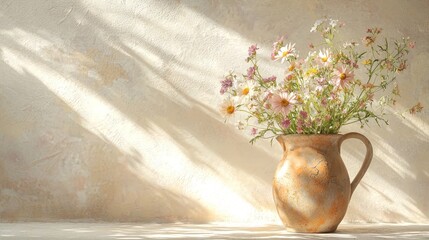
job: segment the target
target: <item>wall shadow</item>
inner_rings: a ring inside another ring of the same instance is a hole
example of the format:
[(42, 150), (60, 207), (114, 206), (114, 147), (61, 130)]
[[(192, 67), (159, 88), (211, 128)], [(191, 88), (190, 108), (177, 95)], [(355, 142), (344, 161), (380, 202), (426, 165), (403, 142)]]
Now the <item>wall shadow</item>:
[[(0, 183), (1, 195), (0, 221), (46, 221), (64, 219), (89, 219), (125, 222), (141, 221), (148, 222), (206, 222), (212, 219), (210, 211), (197, 202), (181, 194), (166, 189), (138, 174), (134, 168), (145, 168), (143, 158), (138, 153), (131, 155), (122, 151), (108, 140), (96, 135), (82, 126), (85, 120), (69, 106), (42, 84), (39, 79), (26, 71), (19, 73), (2, 62), (0, 68), (3, 73), (0, 92), (1, 132), (0, 138), (3, 144), (0, 150)], [(29, 149), (43, 149), (44, 151), (28, 152)], [(9, 104), (13, 104), (15, 110), (10, 110)]]
[[(63, 24), (74, 25), (80, 23), (73, 16), (84, 15), (90, 24), (83, 27), (85, 31), (75, 32), (76, 36), (66, 43), (70, 50), (55, 44), (35, 52), (15, 40), (13, 36), (3, 35), (0, 43), (10, 51), (23, 53), (32, 62), (63, 75), (66, 79), (77, 81), (120, 111), (132, 121), (149, 132), (154, 131), (151, 126), (157, 126), (170, 135), (189, 160), (202, 167), (209, 169), (222, 178), (237, 182), (241, 180), (221, 170), (216, 163), (204, 158), (207, 150), (238, 171), (243, 171), (257, 183), (269, 187), (263, 190), (270, 193), (271, 172), (274, 172), (275, 162), (266, 152), (250, 146), (245, 138), (223, 125), (222, 120), (213, 118), (213, 110), (189, 97), (184, 92), (178, 93), (191, 104), (184, 104), (147, 83), (146, 78), (152, 77), (144, 71), (149, 71), (161, 79), (167, 74), (175, 74), (170, 67), (163, 71), (141, 58), (114, 36), (108, 38), (94, 37), (92, 44), (82, 45), (81, 41), (87, 41), (91, 36), (83, 36), (89, 32), (117, 32), (94, 16), (78, 3), (73, 3), (72, 10), (65, 21), (57, 24), (49, 24), (42, 26), (36, 21), (23, 21), (8, 17), (5, 7), (0, 16), (4, 24), (1, 30), (5, 32), (17, 28), (21, 31), (47, 41), (60, 32)], [(124, 183), (131, 182), (134, 187), (129, 189), (143, 188), (154, 197), (139, 205), (140, 211), (127, 212), (124, 216), (120, 209), (114, 210), (115, 204), (120, 205), (117, 194), (122, 194), (119, 184), (110, 180), (102, 186), (93, 187), (104, 192), (97, 202), (90, 203), (92, 211), (87, 214), (61, 215), (65, 207), (57, 206), (60, 215), (48, 214), (57, 218), (91, 217), (110, 220), (133, 220), (150, 221), (155, 219), (160, 221), (197, 220), (207, 221), (211, 217), (198, 202), (188, 199), (184, 194), (175, 193), (151, 184), (135, 174), (133, 179), (131, 172), (120, 174), (133, 167), (133, 163), (138, 162), (138, 168), (144, 168), (144, 161), (156, 161), (156, 159), (143, 159), (140, 155), (128, 156), (113, 144), (79, 126), (84, 122), (74, 110), (62, 101), (62, 107), (67, 109), (67, 115), (73, 115), (74, 123), (54, 115), (64, 113), (64, 109), (55, 109), (43, 108), (31, 121), (36, 122), (41, 127), (49, 131), (50, 127), (40, 123), (41, 116), (50, 116), (52, 121), (62, 122), (51, 135), (56, 135), (61, 127), (70, 128), (82, 135), (79, 141), (84, 139), (96, 149), (83, 149), (96, 157), (99, 153), (101, 158), (109, 157), (104, 164), (110, 164), (90, 174), (95, 182), (118, 178)], [(17, 72), (4, 63), (2, 69), (11, 72), (8, 81), (13, 87), (15, 79), (26, 79), (27, 83), (17, 86), (15, 90), (18, 94), (37, 93), (45, 100), (35, 103), (31, 98), (24, 100), (30, 110), (37, 108), (37, 104), (47, 104), (42, 101), (61, 101), (58, 97), (43, 88), (43, 84), (39, 83), (37, 77), (28, 72)], [(270, 201), (271, 195), (251, 193), (252, 189), (235, 184), (232, 188), (256, 208), (273, 210)], [(182, 65), (192, 71), (205, 75), (202, 69), (195, 68), (176, 59), (158, 47), (140, 38), (130, 39), (138, 42), (160, 55), (161, 59), (168, 59), (164, 65)], [(54, 166), (49, 169), (55, 169), (68, 161), (66, 154), (74, 154), (70, 148), (62, 157), (67, 160), (58, 159), (61, 154), (55, 151), (52, 156), (42, 160)], [(45, 209), (37, 213), (29, 213), (25, 216), (20, 215), (15, 218), (10, 214), (4, 214), (5, 218), (23, 219), (41, 216), (43, 211), (50, 211)], [(18, 6), (12, 3), (6, 9), (12, 13), (19, 8), (32, 8), (30, 3), (22, 3)], [(146, 219), (138, 214), (145, 212), (159, 211), (159, 218)], [(15, 136), (16, 152), (24, 152), (27, 147), (18, 141), (21, 136)], [(147, 209), (151, 205), (167, 205), (166, 209)], [(168, 214), (168, 208), (179, 210), (178, 216)], [(68, 5), (51, 6), (68, 12), (69, 6)], [(100, 203), (102, 199), (114, 202), (107, 207)], [(135, 199), (149, 198), (137, 191)], [(206, 149), (199, 149), (194, 146), (195, 139)], [(103, 172), (111, 168), (120, 172), (105, 172), (106, 177), (101, 176)], [(140, 95), (144, 98), (143, 104), (135, 104)], [(6, 100), (12, 101), (10, 93), (5, 95)], [(35, 138), (42, 133), (35, 132), (30, 137)], [(110, 187), (112, 192), (111, 196), (105, 195)], [(31, 90), (25, 88), (29, 85), (33, 85), (35, 89)], [(106, 216), (102, 213), (104, 207), (108, 208)], [(91, 76), (91, 71), (95, 71), (99, 76)], [(69, 138), (68, 133), (62, 133), (63, 138)], [(56, 22), (54, 13), (50, 22)], [(79, 69), (71, 67), (75, 63)], [(114, 69), (113, 79), (109, 79)], [(123, 87), (116, 83), (122, 81)], [(35, 188), (30, 183), (28, 188)], [(223, 145), (218, 144), (222, 138)], [(122, 158), (131, 159), (124, 162)], [(5, 111), (11, 108), (4, 106)], [(166, 115), (174, 116), (166, 119)], [(217, 129), (225, 129), (221, 133)], [(8, 187), (15, 183), (9, 182)], [(64, 63), (63, 69), (59, 63)], [(25, 156), (27, 160), (33, 157)], [(127, 179), (124, 175), (131, 175)], [(43, 187), (44, 183), (37, 183)], [(60, 197), (54, 195), (49, 198)], [(43, 11), (37, 8), (36, 12)], [(104, 151), (111, 153), (100, 153)]]
[[(366, 208), (373, 208), (372, 210), (380, 214), (371, 220), (377, 222), (382, 220), (391, 222), (395, 222), (399, 220), (407, 222), (415, 222), (417, 216), (420, 220), (429, 218), (429, 205), (427, 199), (428, 193), (424, 190), (429, 179), (429, 163), (422, 161), (421, 156), (429, 155), (429, 149), (422, 147), (429, 145), (429, 137), (423, 132), (404, 123), (406, 121), (411, 121), (392, 113), (388, 116), (390, 124), (384, 128), (380, 128), (374, 124), (370, 127), (365, 129), (364, 133), (371, 141), (375, 152), (371, 165), (368, 171), (367, 175), (371, 174), (375, 176), (370, 179), (364, 177), (358, 188), (359, 195), (355, 194), (352, 198), (352, 202), (365, 202), (371, 205)], [(357, 166), (360, 167), (360, 159), (364, 159), (365, 148), (358, 148), (349, 146), (345, 149), (349, 155), (354, 156), (353, 160), (358, 162)], [(377, 196), (384, 200), (385, 205), (391, 207), (383, 207), (379, 205), (375, 207), (364, 198), (369, 194)], [(351, 204), (351, 209), (349, 209), (357, 218), (356, 220), (364, 221), (366, 219), (365, 214), (362, 210), (360, 205)], [(404, 194), (407, 198), (402, 198), (395, 197), (395, 193), (388, 192), (389, 188), (400, 190), (399, 193)], [(387, 183), (395, 183), (386, 189), (382, 185)], [(383, 179), (384, 183), (373, 182), (378, 178)], [(420, 151), (411, 151), (411, 149), (420, 149)], [(354, 178), (354, 173), (349, 177)], [(350, 159), (345, 159), (345, 161), (350, 161)], [(353, 171), (357, 172), (358, 168)]]
[[(31, 2), (11, 1), (0, 8), (1, 34), (0, 45), (6, 49), (22, 53), (32, 61), (64, 76), (71, 81), (76, 81), (119, 111), (131, 121), (154, 136), (160, 133), (155, 129), (162, 129), (180, 149), (190, 161), (201, 168), (209, 170), (227, 182), (234, 183), (228, 186), (256, 209), (275, 210), (271, 197), (271, 181), (277, 161), (265, 149), (247, 144), (247, 139), (229, 126), (223, 126), (222, 121), (208, 104), (212, 104), (212, 99), (195, 98), (186, 89), (189, 84), (213, 97), (219, 89), (207, 90), (203, 81), (217, 77), (212, 72), (166, 47), (172, 44), (177, 44), (190, 51), (195, 46), (184, 43), (188, 36), (176, 29), (174, 38), (166, 38), (163, 33), (173, 30), (125, 5), (122, 12), (115, 12), (117, 18), (133, 16), (140, 19), (128, 28), (120, 24), (113, 24), (100, 17), (102, 13), (79, 2), (67, 2), (45, 3), (35, 8)], [(9, 144), (1, 147), (0, 178), (1, 189), (26, 189), (22, 194), (28, 196), (27, 204), (34, 195), (38, 201), (51, 203), (65, 192), (76, 202), (80, 201), (75, 194), (77, 190), (69, 185), (93, 189), (94, 192), (84, 194), (92, 197), (89, 206), (74, 213), (65, 202), (52, 204), (46, 209), (32, 210), (16, 217), (11, 213), (3, 212), (2, 218), (9, 219), (43, 218), (43, 212), (49, 212), (53, 218), (94, 218), (102, 220), (139, 221), (209, 221), (212, 215), (202, 202), (187, 197), (186, 193), (170, 191), (153, 183), (153, 179), (147, 179), (135, 172), (157, 159), (144, 158), (137, 150), (133, 156), (125, 153), (107, 139), (93, 133), (84, 128), (85, 120), (29, 72), (15, 70), (6, 62), (1, 62), (1, 71), (5, 73), (2, 77), (0, 100), (3, 122), (18, 124), (3, 128), (1, 141)], [(263, 18), (273, 23), (255, 21), (261, 14), (272, 11), (282, 11), (288, 3), (266, 2), (261, 9), (254, 8), (256, 1), (244, 6), (229, 1), (204, 3), (183, 1), (184, 6), (217, 23), (220, 28), (226, 28), (248, 39), (267, 44), (268, 40), (264, 34), (256, 34), (255, 29), (261, 28), (271, 36), (283, 34), (280, 22), (292, 20), (290, 16), (280, 19)], [(415, 173), (415, 178), (405, 177), (402, 182), (395, 180), (403, 176), (376, 155), (373, 162), (374, 169), (385, 169), (384, 173), (373, 173), (387, 181), (395, 182), (395, 186), (410, 198), (410, 204), (416, 207), (428, 218), (427, 194), (423, 195), (424, 185), (412, 186), (428, 181), (428, 165), (420, 163), (421, 159), (403, 151), (389, 151), (403, 147), (392, 127), (387, 134), (376, 131), (368, 134), (374, 145), (390, 158), (409, 159), (409, 171)], [(18, 29), (48, 42), (36, 52), (5, 32)], [(401, 119), (394, 119), (395, 127), (403, 128), (404, 142), (414, 142), (414, 146), (427, 146), (427, 136), (401, 123)], [(26, 135), (29, 140), (43, 136), (50, 152), (44, 156), (19, 155), (36, 146), (22, 141)], [(13, 174), (20, 178), (27, 173), (37, 175), (46, 170), (51, 177), (35, 183), (26, 180), (17, 188), (7, 175)], [(64, 181), (51, 187), (65, 191), (39, 193), (50, 180), (56, 176), (58, 169), (67, 176)], [(242, 186), (237, 176), (231, 176), (230, 172), (224, 172), (220, 165), (227, 166), (245, 176), (254, 186)], [(365, 191), (380, 195), (388, 202), (395, 202), (394, 198), (385, 194), (377, 187), (362, 183)], [(72, 178), (69, 161), (84, 167), (83, 180)], [(393, 219), (414, 220), (389, 208), (384, 216)], [(20, 12), (34, 8), (34, 14), (27, 19), (18, 19)], [(351, 209), (359, 219), (365, 220), (365, 209)], [(352, 161), (359, 161), (364, 154), (348, 148), (347, 152), (357, 157)], [(178, 3), (174, 2), (164, 10), (166, 15), (173, 13)], [(27, 170), (11, 168), (11, 161), (28, 166)], [(382, 140), (392, 149), (387, 149), (375, 143)], [(156, 55), (159, 61), (150, 61), (145, 55)], [(139, 54), (132, 46), (140, 45), (144, 52)], [(150, 205), (165, 206), (165, 209), (149, 209)], [(86, 155), (73, 155), (80, 152), (95, 156), (95, 160)], [(47, 24), (42, 24), (38, 18), (43, 15)], [(216, 11), (210, 11), (217, 4), (223, 5)], [(10, 106), (24, 109), (21, 114)], [(138, 25), (142, 26), (141, 34), (136, 34)], [(115, 209), (125, 201), (127, 207)], [(26, 125), (26, 130), (21, 132), (16, 129)], [(134, 204), (136, 211), (125, 210)], [(230, 12), (230, 18), (225, 18), (224, 12)], [(51, 131), (48, 135), (37, 128)], [(255, 185), (259, 188), (261, 194), (255, 192)], [(71, 143), (67, 142), (70, 137), (74, 139)], [(222, 162), (211, 161), (220, 158)], [(159, 39), (155, 45), (153, 38)], [(58, 112), (67, 116), (57, 116)], [(40, 162), (33, 166), (32, 161)], [(197, 29), (195, 34), (203, 33)], [(56, 149), (60, 144), (62, 151)], [(170, 18), (169, 23), (176, 21)]]

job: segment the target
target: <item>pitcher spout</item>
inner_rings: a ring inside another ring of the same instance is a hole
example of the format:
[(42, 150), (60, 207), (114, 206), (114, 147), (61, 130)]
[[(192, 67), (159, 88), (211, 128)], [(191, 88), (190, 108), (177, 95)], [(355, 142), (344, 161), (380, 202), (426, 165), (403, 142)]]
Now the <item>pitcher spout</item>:
[(277, 142), (278, 141), (282, 148), (284, 152), (286, 151), (286, 147), (285, 142), (282, 135), (280, 135), (276, 137)]

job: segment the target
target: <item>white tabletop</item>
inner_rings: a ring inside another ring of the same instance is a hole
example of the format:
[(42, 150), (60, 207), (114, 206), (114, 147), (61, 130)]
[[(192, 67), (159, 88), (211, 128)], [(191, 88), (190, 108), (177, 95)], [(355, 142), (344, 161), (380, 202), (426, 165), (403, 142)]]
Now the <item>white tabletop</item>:
[(0, 223), (0, 239), (41, 239), (45, 240), (62, 239), (124, 239), (232, 239), (387, 239), (429, 239), (429, 224), (344, 224), (340, 225), (336, 233), (322, 234), (305, 234), (289, 233), (280, 225), (255, 225), (233, 224), (218, 223), (212, 224), (151, 224), (129, 223), (89, 223), (81, 222), (75, 223), (65, 222), (47, 223), (21, 222), (19, 223)]

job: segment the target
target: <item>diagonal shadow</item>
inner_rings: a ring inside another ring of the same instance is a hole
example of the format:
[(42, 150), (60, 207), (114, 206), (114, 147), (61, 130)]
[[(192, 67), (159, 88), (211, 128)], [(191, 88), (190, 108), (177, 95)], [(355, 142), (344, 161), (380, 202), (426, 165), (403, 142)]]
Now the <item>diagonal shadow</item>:
[[(95, 134), (83, 127), (85, 121), (71, 108), (42, 84), (36, 77), (25, 71), (20, 73), (0, 62), (0, 68), (3, 75), (0, 93), (0, 109), (2, 113), (0, 132), (0, 139), (4, 143), (0, 151), (0, 180), (1, 198), (0, 219), (8, 221), (36, 220), (41, 221), (61, 219), (92, 219), (108, 221), (128, 221), (164, 222), (178, 221), (205, 222), (211, 220), (211, 213), (197, 202), (181, 194), (175, 193), (149, 181), (134, 171), (135, 166), (144, 167), (144, 161), (138, 153), (132, 155), (123, 152), (108, 140)], [(31, 149), (43, 149), (44, 151), (29, 152)], [(10, 109), (8, 104), (12, 104), (14, 109)], [(155, 204), (160, 208), (152, 208)]]
[[(12, 18), (21, 9), (34, 9), (33, 4), (26, 2), (15, 3), (11, 1), (0, 8), (1, 32), (17, 28), (47, 41), (58, 42), (59, 47), (50, 42), (48, 51), (32, 52), (12, 38), (2, 35), (0, 41), (2, 46), (25, 54), (35, 63), (42, 64), (78, 82), (113, 106), (135, 123), (153, 135), (157, 134), (155, 126), (165, 131), (190, 161), (213, 172), (227, 181), (236, 182), (231, 188), (258, 209), (265, 208), (273, 210), (269, 186), (276, 162), (271, 155), (259, 148), (248, 145), (245, 137), (224, 126), (207, 105), (213, 99), (191, 98), (186, 90), (186, 80), (200, 88), (211, 86), (203, 83), (200, 78), (211, 80), (213, 73), (191, 61), (187, 61), (163, 46), (179, 42), (177, 39), (167, 39), (160, 33), (172, 30), (136, 12), (140, 20), (136, 25), (142, 24), (143, 34), (136, 34), (133, 26), (128, 29), (112, 26), (79, 2), (73, 2), (73, 8), (63, 22), (64, 13), (68, 12), (70, 4), (56, 3), (52, 6), (44, 5), (35, 9), (35, 14), (28, 19)], [(95, 181), (107, 181), (109, 176), (121, 179), (122, 184), (132, 183), (129, 192), (142, 186), (154, 194), (149, 201), (141, 205), (141, 210), (154, 202), (169, 204), (178, 209), (201, 205), (198, 201), (186, 199), (186, 193), (174, 193), (140, 179), (133, 169), (143, 166), (149, 159), (144, 159), (138, 151), (133, 155), (128, 156), (106, 139), (101, 138), (82, 127), (84, 121), (47, 89), (34, 91), (21, 85), (12, 90), (1, 87), (2, 112), (9, 113), (10, 117), (16, 116), (9, 104), (23, 106), (28, 111), (35, 111), (28, 115), (19, 115), (25, 119), (14, 127), (26, 125), (31, 132), (35, 125), (45, 127), (31, 115), (42, 116), (47, 125), (63, 121), (62, 125), (53, 125), (59, 128), (64, 127), (69, 130), (60, 136), (71, 136), (75, 132), (83, 135), (82, 139), (87, 139), (89, 145), (94, 144), (94, 155), (107, 159), (100, 173), (92, 174)], [(424, 186), (415, 187), (411, 185), (427, 182), (428, 164), (419, 165), (421, 159), (406, 156), (402, 150), (391, 154), (387, 148), (384, 153), (390, 158), (410, 159), (409, 171), (416, 173), (416, 179), (406, 178), (399, 182), (397, 178), (402, 176), (378, 156), (375, 169), (385, 169), (386, 174), (378, 174), (380, 178), (400, 184), (394, 185), (408, 196), (412, 205), (420, 208), (427, 218), (428, 207), (425, 195), (421, 193)], [(218, 11), (209, 11), (212, 3), (185, 2), (186, 6), (217, 22), (219, 26), (235, 31), (253, 40), (258, 40), (253, 30), (259, 23), (250, 19), (245, 19), (252, 27), (240, 28), (242, 20), (239, 16), (228, 20)], [(15, 85), (14, 79), (26, 79), (25, 84), (36, 86), (39, 79), (27, 72), (16, 72), (6, 64), (2, 64), (2, 71), (8, 72), (8, 87)], [(7, 129), (2, 129), (2, 142), (9, 142), (9, 148), (16, 146), (16, 153), (4, 153), (3, 158), (11, 160), (32, 145), (24, 145), (18, 136), (7, 136)], [(105, 191), (113, 185), (114, 193), (107, 198), (115, 202), (109, 208), (119, 220), (124, 212), (114, 209), (115, 204), (120, 204), (121, 185), (110, 181), (108, 185), (99, 187)], [(262, 194), (255, 192), (252, 186), (243, 186), (237, 177), (225, 172), (214, 159), (221, 159), (222, 163), (247, 176), (247, 180), (259, 187)], [(388, 135), (375, 132), (368, 135), (379, 141), (383, 139), (392, 149), (401, 149), (401, 143), (394, 140), (397, 135), (392, 132)], [(408, 132), (407, 141), (415, 141), (415, 146), (427, 146), (427, 139), (414, 129), (406, 128), (403, 133)], [(52, 15), (46, 16), (48, 24), (42, 26), (36, 19), (48, 7), (65, 11), (51, 11)], [(196, 207), (195, 214), (182, 210), (181, 218), (198, 219), (197, 214), (207, 215), (203, 207)], [(133, 45), (140, 44), (147, 55), (157, 55), (161, 63), (152, 62), (143, 54), (135, 52)], [(100, 214), (102, 220), (110, 217), (102, 214), (103, 206), (98, 200), (92, 205), (96, 215)], [(0, 167), (0, 176), (8, 176), (10, 167), (4, 163)], [(364, 209), (352, 209), (354, 215), (366, 220)], [(62, 107), (54, 110), (45, 101), (59, 102)], [(73, 116), (74, 122), (57, 116), (58, 112)], [(237, 8), (237, 3), (222, 2), (226, 9)], [(398, 212), (392, 219), (413, 220)], [(252, 9), (253, 3), (238, 10), (243, 14)], [(157, 35), (151, 36), (144, 28), (155, 28)], [(2, 114), (3, 121), (9, 124), (15, 120)], [(136, 219), (142, 216), (142, 210), (130, 213)], [(350, 154), (361, 157), (355, 149), (346, 149)], [(71, 33), (66, 33), (69, 26), (80, 26)], [(133, 199), (141, 199), (144, 193), (137, 191)], [(170, 214), (166, 210), (159, 215), (161, 220)], [(147, 39), (156, 37), (160, 40), (157, 45)], [(175, 33), (178, 39), (187, 39), (185, 34)], [(103, 81), (112, 77), (111, 69), (119, 69), (111, 80)], [(267, 3), (265, 9), (281, 9)], [(165, 9), (166, 13), (174, 12), (173, 5)], [(30, 137), (36, 138), (41, 132), (35, 131)], [(98, 68), (107, 57), (106, 67)], [(216, 91), (204, 90), (209, 95), (213, 96)], [(99, 153), (111, 148), (112, 154)], [(60, 66), (56, 62), (67, 62), (67, 66)], [(53, 37), (59, 35), (68, 38), (64, 40)], [(51, 169), (58, 169), (62, 165), (57, 163)], [(51, 208), (65, 209), (63, 204)], [(267, 10), (251, 10), (259, 14)], [(397, 118), (397, 127), (404, 127)], [(38, 182), (40, 191), (45, 182)], [(273, 33), (269, 25), (264, 30)], [(385, 201), (393, 200), (385, 194)], [(20, 95), (33, 97), (19, 99)], [(124, 164), (120, 165), (122, 158), (127, 159)], [(126, 12), (117, 14), (125, 18)], [(40, 95), (34, 96), (36, 91), (42, 91)], [(77, 65), (83, 69), (69, 68)], [(123, 177), (122, 173), (129, 175), (135, 177)], [(82, 23), (81, 15), (88, 24)], [(195, 142), (204, 147), (197, 148)], [(183, 47), (191, 47), (180, 42)], [(9, 179), (8, 184), (3, 186), (11, 187)], [(33, 158), (24, 155), (24, 159)], [(73, 52), (62, 49), (70, 48)], [(417, 140), (412, 136), (420, 136)], [(14, 91), (16, 96), (8, 91)], [(3, 145), (2, 150), (8, 149)]]

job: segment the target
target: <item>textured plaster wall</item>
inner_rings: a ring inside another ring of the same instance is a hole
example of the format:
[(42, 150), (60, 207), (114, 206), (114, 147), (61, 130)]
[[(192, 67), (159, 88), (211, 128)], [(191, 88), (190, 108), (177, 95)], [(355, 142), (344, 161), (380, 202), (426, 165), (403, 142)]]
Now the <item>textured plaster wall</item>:
[[(372, 127), (363, 129), (356, 125), (344, 128), (342, 132), (357, 131), (363, 133), (372, 141), (375, 153), (371, 167), (354, 194), (345, 220), (371, 222), (429, 222), (429, 121), (428, 117), (429, 69), (429, 1), (248, 1), (244, 2), (228, 1), (46, 1), (0, 0), (0, 221), (72, 219), (87, 219), (123, 221), (182, 221), (201, 222), (212, 221), (279, 222), (271, 196), (271, 180), (281, 153), (280, 145), (261, 142), (251, 147), (245, 133), (235, 130), (234, 124), (224, 124), (217, 112), (219, 81), (229, 69), (244, 71), (247, 47), (256, 42), (265, 56), (261, 61), (263, 68), (281, 73), (281, 64), (268, 61), (272, 41), (286, 33), (302, 53), (307, 52), (307, 44), (317, 38), (308, 31), (316, 19), (327, 15), (345, 21), (344, 39), (359, 40), (368, 27), (381, 26), (389, 36), (409, 36), (417, 41), (417, 47), (410, 56), (409, 69), (400, 76), (401, 98), (397, 110), (401, 111), (419, 100), (426, 107), (421, 114), (403, 119), (395, 115), (390, 116), (391, 125), (385, 128)], [(351, 140), (343, 150), (343, 157), (353, 177), (363, 158), (363, 146)]]

